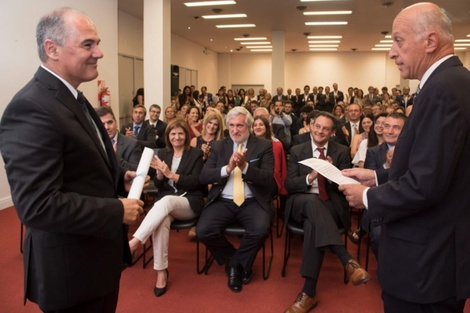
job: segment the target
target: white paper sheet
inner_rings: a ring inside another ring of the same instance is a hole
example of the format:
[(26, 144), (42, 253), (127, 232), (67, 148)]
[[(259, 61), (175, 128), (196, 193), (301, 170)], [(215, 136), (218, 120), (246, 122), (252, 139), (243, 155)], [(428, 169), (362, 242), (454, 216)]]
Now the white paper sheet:
[(352, 178), (344, 176), (339, 169), (325, 160), (315, 158), (311, 158), (298, 162), (313, 169), (331, 181), (335, 182), (339, 185), (344, 184), (359, 184), (359, 182)]
[(148, 171), (154, 154), (154, 150), (149, 148), (145, 147), (140, 160), (138, 167), (136, 171), (136, 176), (133, 180), (128, 196), (129, 199), (140, 199), (140, 198)]

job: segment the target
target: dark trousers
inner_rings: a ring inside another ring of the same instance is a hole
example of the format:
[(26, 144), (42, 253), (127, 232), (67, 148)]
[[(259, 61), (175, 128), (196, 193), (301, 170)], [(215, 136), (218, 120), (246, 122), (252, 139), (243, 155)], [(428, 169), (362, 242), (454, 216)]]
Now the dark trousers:
[[(196, 229), (198, 239), (205, 244), (214, 257), (218, 264), (225, 264), (230, 258), (233, 265), (240, 264), (246, 271), (250, 271), (258, 251), (262, 246), (269, 232), (270, 226), (270, 216), (254, 198), (246, 199), (244, 203), (239, 207), (231, 200), (220, 198), (204, 208), (198, 222)], [(229, 226), (236, 223), (241, 224), (245, 229), (245, 234), (240, 242), (239, 248), (235, 249), (233, 245), (229, 242), (223, 234), (224, 230)]]
[(466, 299), (461, 300), (453, 299), (449, 299), (435, 303), (429, 304), (421, 304), (408, 302), (394, 297), (389, 294), (385, 292), (382, 292), (382, 297), (384, 304), (384, 313), (463, 313), (465, 305)]
[(42, 312), (46, 313), (85, 313), (83, 312), (90, 313), (114, 313), (116, 310), (118, 300), (119, 290), (119, 286), (118, 289), (115, 291), (102, 297), (97, 298), (74, 306), (69, 308), (56, 310), (46, 310)]
[(338, 225), (339, 217), (331, 201), (322, 202), (316, 194), (298, 194), (293, 201), (290, 215), (293, 220), (303, 225), (304, 230), (303, 251), (302, 266), (300, 271), (302, 276), (312, 278), (318, 280), (325, 249), (331, 245), (343, 245), (342, 239), (338, 229)]

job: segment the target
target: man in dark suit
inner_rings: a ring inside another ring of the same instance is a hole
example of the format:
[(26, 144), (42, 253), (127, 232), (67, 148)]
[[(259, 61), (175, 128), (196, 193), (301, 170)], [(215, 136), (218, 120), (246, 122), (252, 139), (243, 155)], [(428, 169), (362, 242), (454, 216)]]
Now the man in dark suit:
[(293, 105), (296, 116), (300, 117), (300, 112), (301, 108), (305, 105), (303, 96), (300, 92), (300, 88), (296, 88), (295, 91), (295, 95), (293, 95), (292, 100)]
[(153, 127), (155, 133), (156, 147), (157, 148), (163, 148), (166, 146), (165, 139), (165, 132), (167, 124), (164, 121), (160, 120), (161, 108), (158, 104), (152, 104), (149, 109), (149, 119), (144, 121), (144, 125)]
[(349, 168), (351, 164), (349, 148), (329, 140), (335, 132), (337, 120), (328, 112), (319, 112), (310, 123), (311, 134), (312, 140), (299, 145), (294, 146), (291, 150), (288, 167), (288, 173), (285, 183), (285, 187), (290, 195), (285, 208), (285, 222), (291, 219), (303, 226), (304, 232), (302, 265), (300, 271), (305, 280), (304, 286), (297, 299), (285, 312), (290, 313), (307, 313), (318, 304), (316, 293), (316, 287), (320, 272), (325, 250), (329, 248), (337, 255), (349, 276), (354, 286), (364, 283), (370, 279), (369, 274), (353, 259), (344, 246), (338, 228), (350, 229), (349, 207), (343, 194), (337, 190), (337, 186), (329, 182), (315, 171), (299, 162), (313, 157), (327, 160), (339, 169)]
[[(397, 140), (405, 123), (407, 117), (403, 114), (394, 112), (387, 116), (384, 122), (384, 127), (383, 136), (384, 142), (381, 144), (367, 149), (366, 158), (364, 164), (364, 168), (374, 170), (378, 177), (386, 177), (387, 181), (389, 169), (392, 161), (393, 153)], [(379, 240), (381, 233), (381, 226), (376, 226), (371, 223), (368, 211), (364, 212), (361, 222), (363, 229), (369, 233), (370, 243), (373, 252), (377, 259), (379, 248)]]
[(410, 88), (409, 86), (405, 86), (404, 88), (403, 86), (403, 94), (396, 97), (398, 98), (396, 99), (400, 106), (404, 107), (402, 108), (406, 108), (410, 105), (413, 105), (413, 97), (410, 93)]
[(338, 90), (338, 85), (337, 83), (333, 83), (332, 88), (333, 86), (333, 89), (330, 93), (330, 97), (331, 95), (334, 101), (334, 104), (336, 104), (341, 101), (344, 101), (344, 94), (343, 92)]
[(339, 142), (344, 145), (350, 146), (353, 139), (356, 134), (360, 134), (364, 131), (362, 125), (362, 107), (358, 104), (350, 104), (346, 107), (346, 111), (348, 116), (348, 120), (341, 128), (341, 132), (337, 132), (337, 136), (339, 137)]
[(132, 122), (128, 124), (121, 127), (121, 134), (131, 138), (137, 139), (141, 145), (143, 150), (146, 147), (153, 149), (156, 148), (156, 142), (155, 133), (153, 127), (149, 125), (144, 124), (146, 113), (146, 108), (142, 105), (137, 105), (133, 107), (132, 114)]
[(118, 161), (121, 167), (122, 168), (133, 171), (137, 170), (138, 165), (142, 154), (142, 150), (140, 145), (136, 139), (127, 137), (119, 133), (117, 123), (111, 107), (107, 106), (103, 106), (96, 109), (96, 112), (100, 118), (112, 144)]
[[(226, 270), (229, 277), (228, 286), (233, 292), (241, 292), (243, 284), (250, 282), (253, 262), (259, 249), (268, 235), (274, 213), (273, 198), (277, 191), (277, 186), (273, 177), (274, 165), (274, 159), (271, 141), (253, 136), (250, 132), (253, 121), (251, 114), (244, 107), (236, 107), (228, 112), (226, 119), (230, 137), (215, 142), (212, 146), (211, 153), (205, 164), (200, 176), (200, 182), (204, 185), (213, 184), (208, 197), (208, 202), (201, 215), (197, 227), (197, 238), (206, 245), (219, 265), (226, 264)], [(241, 240), (239, 248), (235, 249), (223, 234), (225, 228), (239, 222), (246, 230), (246, 234)], [(241, 195), (245, 199), (239, 202), (236, 197), (238, 190), (237, 171), (243, 180), (240, 184)]]
[(283, 89), (282, 87), (278, 87), (276, 91), (276, 95), (272, 98), (271, 102), (274, 103), (279, 100), (283, 102), (287, 100), (287, 96), (285, 95), (283, 95)]
[(467, 193), (470, 182), (470, 168), (467, 163), (470, 158), (470, 108), (467, 104), (470, 97), (470, 73), (454, 54), (451, 21), (439, 7), (431, 3), (419, 3), (403, 9), (394, 20), (392, 36), (394, 42), (388, 55), (397, 63), (403, 79), (420, 79), (420, 90), (413, 104), (413, 112), (408, 119), (397, 142), (387, 182), (378, 176), (379, 187), (366, 188), (376, 184), (374, 171), (355, 169), (344, 174), (358, 178), (364, 185), (340, 185), (351, 206), (368, 208), (372, 222), (383, 226), (380, 241), (378, 276), (382, 287), (385, 312), (463, 312), (466, 300), (470, 295), (470, 226), (470, 198)]
[(142, 201), (134, 199), (118, 199), (118, 192), (130, 187), (130, 181), (135, 176), (120, 170), (110, 141), (100, 120), (91, 106), (77, 89), (82, 82), (90, 81), (98, 77), (97, 62), (103, 55), (99, 47), (100, 39), (92, 22), (81, 12), (66, 8), (47, 13), (39, 22), (36, 33), (39, 56), (42, 64), (31, 81), (15, 95), (5, 110), (0, 125), (0, 146), (16, 210), (27, 230), (24, 244), (25, 298), (38, 304), (43, 312), (115, 312), (123, 260), (130, 261), (130, 254), (123, 224), (133, 223), (142, 212)]

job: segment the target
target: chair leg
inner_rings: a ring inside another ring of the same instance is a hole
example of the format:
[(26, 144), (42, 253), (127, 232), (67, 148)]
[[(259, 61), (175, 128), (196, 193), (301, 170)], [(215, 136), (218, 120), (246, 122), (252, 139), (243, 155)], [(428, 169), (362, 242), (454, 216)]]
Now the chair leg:
[(204, 257), (204, 263), (202, 267), (200, 267), (200, 243), (198, 239), (196, 237), (196, 247), (197, 253), (196, 257), (197, 273), (198, 274), (200, 275), (204, 273), (206, 276), (208, 271), (214, 260), (214, 257), (210, 254), (208, 250), (206, 246), (205, 250)]
[[(284, 221), (282, 217), (281, 207), (281, 203), (280, 196), (278, 196), (276, 200), (277, 205), (276, 206), (276, 220), (277, 218), (276, 225), (276, 232), (277, 238), (280, 238), (282, 235), (284, 227)], [(282, 227), (281, 225), (282, 222)]]
[(270, 273), (273, 259), (274, 251), (273, 244), (273, 240), (272, 229), (270, 229), (270, 235), (269, 233), (270, 241), (271, 255), (267, 265), (266, 267), (265, 254), (265, 246), (266, 242), (263, 243), (262, 255), (263, 267), (262, 266), (263, 274), (263, 279), (266, 280), (269, 278)]
[(21, 221), (20, 230), (20, 252), (23, 253), (23, 243), (24, 229), (24, 225)]
[(367, 272), (369, 263), (369, 258), (370, 242), (370, 238), (368, 234), (367, 238), (366, 253), (366, 258), (365, 269)]
[(286, 271), (287, 262), (289, 258), (290, 254), (291, 236), (291, 232), (286, 229), (285, 239), (284, 254), (283, 261), (283, 265), (281, 273), (282, 278), (283, 277), (285, 277)]
[(147, 260), (147, 252), (152, 249), (153, 243), (151, 238), (149, 238), (150, 242), (148, 245), (146, 244), (143, 245), (143, 251), (141, 255), (137, 258), (135, 262), (137, 262), (142, 256), (143, 262), (143, 269), (145, 269), (148, 264), (153, 260), (153, 253)]

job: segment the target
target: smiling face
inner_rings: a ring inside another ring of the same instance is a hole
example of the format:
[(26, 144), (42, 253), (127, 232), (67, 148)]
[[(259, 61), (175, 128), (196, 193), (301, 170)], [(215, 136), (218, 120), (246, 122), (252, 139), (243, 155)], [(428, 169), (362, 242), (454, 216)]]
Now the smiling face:
[(244, 114), (239, 114), (231, 118), (228, 122), (228, 128), (231, 139), (237, 144), (242, 143), (248, 138), (250, 133), (249, 130), (248, 126), (246, 122), (246, 118)]
[(113, 139), (115, 136), (117, 132), (117, 124), (112, 115), (111, 114), (107, 114), (105, 115), (100, 117), (101, 120), (105, 128), (110, 139)]
[(266, 127), (264, 123), (261, 119), (256, 119), (254, 122), (253, 127), (253, 131), (255, 135), (255, 136), (263, 138), (265, 137), (266, 129)]
[(168, 137), (170, 143), (173, 148), (173, 149), (182, 148), (184, 147), (185, 143), (186, 135), (184, 130), (180, 127), (175, 127), (169, 132)]
[(43, 63), (49, 68), (70, 83), (73, 87), (77, 88), (81, 83), (93, 80), (98, 76), (98, 60), (102, 58), (103, 54), (99, 47), (100, 39), (93, 23), (85, 16), (79, 12), (72, 11), (65, 13), (64, 18), (66, 33), (65, 44), (62, 46), (50, 39), (45, 39), (44, 44), (48, 59)]
[(315, 119), (312, 119), (310, 123), (310, 130), (313, 140), (316, 145), (321, 147), (325, 145), (334, 133), (334, 124), (333, 120), (327, 117), (323, 116), (319, 116)]
[(217, 132), (219, 128), (219, 124), (217, 119), (212, 119), (208, 121), (205, 127), (206, 127), (206, 133), (211, 135), (215, 135)]

